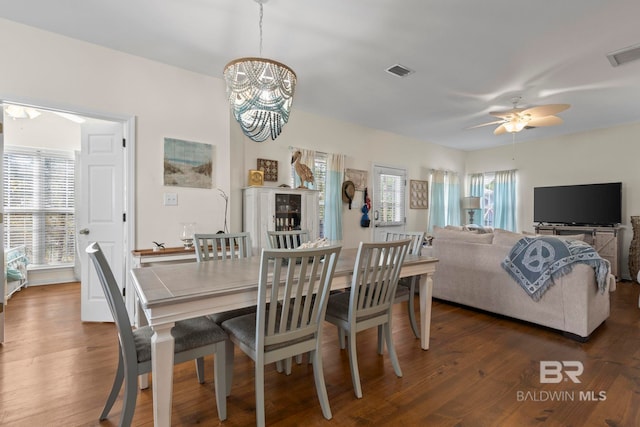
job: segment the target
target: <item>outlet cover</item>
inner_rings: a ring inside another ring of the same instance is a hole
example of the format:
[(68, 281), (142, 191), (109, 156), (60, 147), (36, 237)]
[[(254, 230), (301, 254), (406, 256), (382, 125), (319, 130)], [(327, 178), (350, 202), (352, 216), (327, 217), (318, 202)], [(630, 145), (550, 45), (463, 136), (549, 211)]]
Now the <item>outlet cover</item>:
[(177, 193), (164, 193), (164, 205), (167, 206), (177, 206), (178, 204), (178, 200)]

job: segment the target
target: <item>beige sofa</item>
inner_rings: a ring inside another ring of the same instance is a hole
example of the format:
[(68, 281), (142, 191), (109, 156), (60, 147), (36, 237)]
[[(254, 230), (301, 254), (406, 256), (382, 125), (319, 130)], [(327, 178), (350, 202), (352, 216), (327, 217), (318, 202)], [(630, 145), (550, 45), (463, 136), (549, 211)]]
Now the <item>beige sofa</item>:
[(433, 297), (541, 325), (562, 331), (579, 340), (586, 340), (594, 330), (608, 318), (610, 312), (609, 291), (615, 290), (615, 278), (609, 276), (607, 280), (607, 290), (602, 294), (598, 289), (594, 269), (587, 264), (576, 264), (571, 272), (555, 280), (555, 284), (544, 293), (537, 303), (522, 289), (500, 265), (513, 246), (523, 235), (500, 230), (479, 234), (475, 232), (441, 229), (435, 229), (432, 254), (440, 260), (433, 278)]

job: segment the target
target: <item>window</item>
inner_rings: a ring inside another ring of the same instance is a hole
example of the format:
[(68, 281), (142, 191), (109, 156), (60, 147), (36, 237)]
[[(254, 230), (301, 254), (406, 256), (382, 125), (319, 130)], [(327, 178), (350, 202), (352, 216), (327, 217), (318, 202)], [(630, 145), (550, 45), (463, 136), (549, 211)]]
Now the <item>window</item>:
[(481, 197), (482, 226), (501, 228), (516, 231), (516, 196), (515, 192), (516, 184), (516, 170), (509, 170), (507, 171), (502, 171), (472, 174), (470, 180), (469, 194)]
[(405, 198), (406, 170), (375, 166), (374, 169), (375, 182), (374, 189), (374, 201), (375, 205), (374, 210), (378, 216), (374, 217), (376, 226), (391, 226), (404, 225), (406, 217), (405, 212)]
[[(316, 152), (314, 158), (314, 168), (313, 166), (314, 181), (310, 188), (312, 188), (319, 191), (319, 206), (318, 210), (319, 220), (319, 236), (324, 237), (325, 208), (327, 167), (327, 153)], [(293, 164), (291, 165), (292, 187), (294, 188), (299, 186), (299, 180)]]
[(25, 245), (30, 266), (58, 266), (74, 264), (75, 255), (74, 188), (75, 173), (73, 153), (57, 152), (47, 150), (7, 147), (3, 157), (4, 178), (3, 182), (5, 221), (5, 246), (10, 247)]

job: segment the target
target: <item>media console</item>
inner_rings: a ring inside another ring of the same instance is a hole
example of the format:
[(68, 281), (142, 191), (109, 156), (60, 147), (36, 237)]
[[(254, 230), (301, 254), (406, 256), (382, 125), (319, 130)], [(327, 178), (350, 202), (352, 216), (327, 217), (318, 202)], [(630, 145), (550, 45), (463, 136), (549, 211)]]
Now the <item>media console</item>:
[(595, 249), (602, 258), (609, 260), (611, 267), (611, 273), (618, 279), (620, 279), (620, 269), (622, 234), (623, 228), (619, 226), (585, 226), (563, 225), (550, 225), (536, 224), (535, 229), (536, 233), (544, 235), (569, 235), (584, 234), (584, 240), (595, 248)]

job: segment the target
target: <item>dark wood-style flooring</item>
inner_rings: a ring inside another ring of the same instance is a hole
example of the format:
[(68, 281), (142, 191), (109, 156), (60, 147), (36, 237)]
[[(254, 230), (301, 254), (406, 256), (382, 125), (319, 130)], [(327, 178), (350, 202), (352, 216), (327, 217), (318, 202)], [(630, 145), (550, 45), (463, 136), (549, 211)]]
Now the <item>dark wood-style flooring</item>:
[[(295, 365), (291, 376), (279, 374), (269, 366), (266, 376), (266, 422), (274, 426), (542, 426), (640, 426), (640, 310), (638, 306), (639, 285), (621, 281), (612, 296), (611, 317), (592, 336), (588, 343), (579, 343), (551, 330), (435, 301), (433, 305), (430, 350), (423, 351), (410, 331), (404, 305), (395, 307), (394, 336), (404, 377), (395, 376), (387, 355), (381, 357), (376, 354), (376, 331), (371, 329), (358, 335), (359, 362), (364, 398), (356, 399), (352, 390), (347, 353), (338, 349), (335, 328), (326, 323), (324, 338), (324, 370), (333, 417), (330, 421), (323, 419), (317, 399), (310, 364)], [(117, 402), (108, 421), (99, 423), (98, 418), (111, 385), (117, 362), (117, 339), (114, 324), (80, 323), (80, 293), (78, 284), (30, 287), (14, 295), (7, 307), (6, 342), (0, 348), (0, 426), (114, 426), (119, 420), (121, 401)], [(193, 362), (175, 368), (172, 425), (235, 426), (255, 425), (253, 361), (237, 350), (233, 389), (228, 401), (228, 419), (222, 423), (218, 420), (214, 397), (212, 359), (207, 359), (206, 384), (197, 384)], [(539, 374), (540, 360), (579, 361), (585, 366), (580, 383), (541, 384)], [(151, 390), (139, 391), (134, 426), (153, 426)]]

